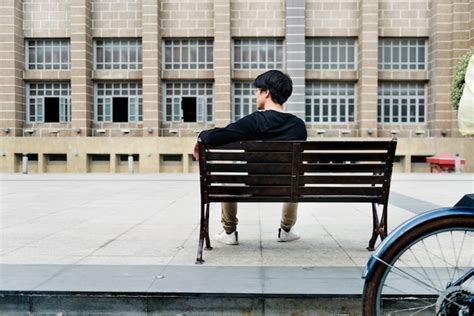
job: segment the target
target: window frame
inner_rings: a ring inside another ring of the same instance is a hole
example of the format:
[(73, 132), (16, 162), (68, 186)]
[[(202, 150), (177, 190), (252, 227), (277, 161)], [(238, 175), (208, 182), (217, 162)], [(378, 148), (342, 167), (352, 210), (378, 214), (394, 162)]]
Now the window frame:
[[(67, 123), (71, 122), (71, 88), (69, 82), (27, 82), (25, 85), (26, 117), (25, 121), (27, 124), (36, 123), (45, 123), (45, 106), (44, 97), (59, 98), (59, 104), (60, 118), (58, 122), (50, 122), (48, 123)], [(41, 84), (45, 86), (51, 85), (51, 88), (44, 88), (43, 95), (38, 95), (36, 92), (34, 96), (31, 95), (31, 83), (36, 85)], [(31, 99), (35, 99), (34, 108), (35, 106), (34, 120), (32, 120), (31, 111)], [(56, 95), (53, 93), (55, 90), (54, 86), (55, 84), (59, 84), (59, 93)], [(63, 89), (62, 85), (67, 84), (66, 93), (67, 94), (63, 95)], [(41, 102), (41, 106), (39, 109), (38, 104), (39, 99)], [(50, 94), (46, 93), (50, 90)], [(63, 115), (60, 113), (64, 111)], [(63, 109), (63, 105), (65, 108)]]
[[(162, 49), (162, 69), (166, 71), (181, 70), (191, 70), (193, 71), (214, 70), (214, 40), (211, 38), (166, 38), (161, 40), (163, 41)], [(194, 48), (196, 52), (196, 62), (191, 62), (192, 53), (192, 48)], [(204, 48), (204, 61), (199, 61), (201, 56), (200, 52), (200, 48)], [(175, 61), (175, 49), (179, 49), (179, 61)], [(188, 50), (186, 54), (187, 61), (185, 63), (182, 58), (184, 49)], [(169, 48), (171, 52), (170, 56), (171, 60), (167, 62), (167, 56), (166, 51)], [(168, 47), (168, 41), (172, 45)], [(193, 42), (195, 42), (196, 46), (192, 46)], [(209, 51), (212, 54), (209, 56)], [(167, 68), (168, 64), (171, 67)], [(190, 67), (195, 65), (195, 68)], [(188, 45), (184, 45), (185, 42)], [(182, 66), (186, 64), (186, 67)], [(201, 46), (201, 42), (203, 42)]]
[[(143, 69), (142, 52), (142, 42), (141, 38), (93, 38), (93, 70), (104, 71), (122, 71), (124, 70), (135, 71)], [(100, 46), (102, 49), (102, 62), (98, 63), (98, 41), (104, 42)], [(118, 54), (119, 60), (116, 64), (114, 60), (114, 49), (118, 46)], [(110, 47), (110, 61), (106, 61), (106, 47)], [(132, 48), (135, 49), (136, 62), (131, 60), (131, 56)], [(126, 62), (122, 61), (124, 51), (126, 51), (126, 55), (127, 59)], [(122, 45), (124, 43), (127, 45)], [(101, 65), (101, 67), (97, 66)]]
[[(232, 84), (232, 109), (231, 118), (232, 122), (235, 122), (247, 115), (248, 115), (257, 111), (256, 104), (255, 89), (252, 82), (244, 81), (233, 81)], [(236, 84), (249, 85), (249, 87), (241, 87), (241, 90), (248, 89), (251, 93), (248, 95), (243, 95), (243, 94), (236, 96)], [(248, 109), (250, 113), (246, 113), (245, 105), (243, 100), (249, 98), (250, 98), (250, 103)], [(237, 118), (236, 112), (237, 106), (236, 99), (240, 99), (239, 109), (240, 107), (240, 113)]]
[[(141, 82), (94, 82), (94, 123), (100, 124), (101, 123), (143, 123), (143, 88)], [(119, 97), (128, 98), (127, 106), (128, 106), (128, 122), (113, 122), (113, 97)], [(136, 100), (134, 113), (132, 116), (130, 110), (131, 106), (130, 101), (132, 99)], [(104, 85), (104, 95), (98, 95), (99, 85)], [(99, 102), (102, 102), (102, 113), (99, 112)], [(124, 94), (124, 85), (127, 85), (126, 90), (128, 94)], [(136, 84), (135, 88), (130, 87), (131, 84)], [(130, 116), (135, 117), (135, 120), (131, 121)], [(132, 88), (135, 94), (130, 94)], [(106, 85), (110, 84), (110, 90)], [(111, 94), (107, 94), (109, 90)], [(117, 90), (120, 93), (116, 94)]]
[[(306, 37), (305, 42), (305, 68), (308, 70), (322, 71), (341, 70), (343, 71), (348, 70), (350, 71), (357, 70), (358, 42), (357, 37), (337, 37), (333, 38), (327, 37)], [(331, 56), (331, 49), (336, 48), (337, 52), (336, 61), (334, 62), (329, 59), (326, 63), (323, 59), (323, 50), (325, 46), (324, 41), (328, 41), (327, 45), (329, 57)], [(314, 60), (314, 54), (316, 47), (320, 47), (320, 60)], [(340, 54), (341, 48), (345, 48), (345, 60), (343, 61), (338, 58)], [(353, 61), (349, 62), (350, 50), (353, 46)], [(311, 60), (308, 60), (309, 57), (306, 51), (309, 47), (312, 51)], [(345, 65), (344, 69), (341, 65)], [(347, 46), (343, 46), (344, 43)], [(323, 67), (327, 65), (327, 68)]]
[[(231, 54), (232, 70), (253, 70), (251, 69), (266, 70), (275, 69), (284, 70), (286, 66), (286, 55), (285, 42), (284, 38), (277, 37), (251, 38), (240, 37), (232, 39)], [(249, 55), (248, 61), (244, 61), (242, 49), (240, 52), (240, 59), (241, 60), (237, 61), (236, 57), (236, 41), (240, 41), (244, 42), (244, 45), (249, 47)], [(274, 61), (270, 63), (268, 60), (269, 53), (268, 49), (268, 45), (270, 41), (274, 42), (273, 46), (274, 50)], [(261, 42), (265, 42), (265, 47), (267, 48), (265, 56), (266, 56), (266, 60), (264, 62), (260, 61), (260, 54)], [(257, 57), (257, 61), (252, 61), (252, 42), (257, 41), (256, 51)], [(281, 61), (276, 59), (279, 54), (277, 49), (281, 47)], [(252, 67), (252, 64), (256, 64), (258, 67)], [(264, 68), (259, 66), (264, 63)], [(248, 65), (248, 67), (243, 67), (243, 65)], [(278, 67), (280, 63), (282, 67)], [(241, 65), (237, 68), (236, 65)]]
[[(377, 55), (378, 63), (378, 70), (383, 71), (428, 71), (428, 38), (424, 37), (403, 37), (399, 38), (389, 37), (379, 37), (378, 44), (378, 51)], [(410, 59), (410, 52), (413, 47), (415, 48), (415, 63), (412, 63)], [(398, 55), (399, 61), (394, 63), (393, 57), (393, 53), (397, 46), (398, 48)], [(403, 54), (402, 50), (406, 47), (407, 53), (407, 63), (403, 62)], [(388, 62), (385, 61), (385, 51), (386, 47), (390, 52), (390, 57)], [(419, 51), (420, 47), (424, 50), (422, 63), (419, 60)], [(407, 45), (403, 46), (402, 41), (407, 41)], [(411, 46), (412, 41), (415, 41), (416, 46)], [(424, 65), (420, 69), (420, 64)], [(421, 41), (423, 45), (420, 45)]]
[[(199, 123), (213, 123), (215, 115), (214, 113), (215, 108), (214, 83), (205, 81), (169, 81), (163, 83), (162, 90), (162, 102), (163, 106), (162, 117), (162, 121), (166, 123), (184, 123), (188, 124)], [(196, 122), (183, 122), (183, 115), (181, 105), (182, 101), (182, 97), (196, 97)], [(200, 98), (204, 99), (203, 110), (202, 116), (203, 120), (199, 122), (198, 104)], [(171, 104), (171, 113), (168, 113), (168, 105)], [(168, 89), (172, 90), (173, 94), (169, 95), (167, 93)], [(202, 94), (200, 94), (200, 89), (204, 90)], [(183, 94), (183, 90), (188, 92)], [(187, 85), (187, 87), (183, 87), (183, 85)], [(174, 93), (179, 92), (179, 95)], [(192, 87), (193, 84), (197, 86)], [(201, 84), (205, 86), (200, 87)]]
[[(25, 38), (24, 51), (25, 49), (25, 62), (24, 69), (27, 71), (52, 71), (71, 70), (71, 47), (69, 38)], [(46, 42), (50, 42), (51, 54), (51, 58), (50, 62), (46, 62), (46, 56), (45, 52), (46, 48)], [(32, 46), (30, 42), (34, 42), (34, 53), (35, 61), (30, 66), (30, 58), (29, 51)], [(59, 51), (59, 63), (55, 64), (54, 61), (54, 48), (58, 47)], [(40, 63), (38, 63), (38, 47), (40, 42), (42, 43), (41, 47), (43, 61)], [(63, 62), (63, 47), (66, 47), (67, 51), (67, 60)], [(34, 64), (34, 69), (29, 67)], [(50, 65), (49, 70), (45, 65)], [(55, 45), (55, 42), (58, 42), (58, 46)], [(55, 65), (59, 65), (56, 69)], [(37, 66), (41, 64), (41, 67)]]
[[(357, 86), (355, 82), (347, 81), (342, 82), (336, 81), (319, 82), (317, 81), (306, 82), (305, 93), (305, 123), (312, 124), (352, 124), (357, 122)], [(316, 104), (315, 100), (318, 100), (319, 110), (319, 115), (314, 114)], [(353, 100), (353, 114), (351, 117), (350, 113), (351, 99)], [(315, 85), (319, 85), (320, 92), (318, 95), (315, 91)], [(323, 94), (324, 85), (327, 85), (327, 94)], [(331, 103), (331, 99), (334, 99), (335, 97), (337, 101), (335, 105)], [(353, 95), (349, 94), (351, 85), (352, 87)], [(333, 114), (333, 110), (336, 105), (336, 115)], [(335, 87), (337, 94), (332, 96)], [(307, 113), (307, 107), (310, 106), (310, 113)], [(344, 107), (344, 114), (341, 114), (342, 107)], [(311, 94), (307, 93), (308, 89), (311, 89)], [(339, 93), (340, 90), (345, 91), (344, 94)], [(310, 104), (306, 103), (309, 98), (310, 100)], [(341, 104), (341, 100), (344, 100), (344, 105)], [(341, 115), (344, 115), (344, 120), (341, 119)], [(337, 120), (332, 120), (334, 116)]]
[[(398, 124), (402, 125), (425, 124), (427, 123), (427, 83), (413, 82), (410, 81), (406, 82), (388, 82), (379, 83), (377, 98), (377, 122), (380, 124)], [(406, 121), (402, 122), (403, 116), (402, 100), (407, 99), (406, 116)], [(394, 121), (394, 117), (393, 100), (397, 100), (397, 120)], [(385, 110), (386, 105), (385, 100), (389, 100), (389, 110), (388, 121), (386, 121)], [(411, 100), (415, 100), (415, 116), (412, 122), (411, 109), (412, 105)], [(401, 95), (401, 84), (407, 84), (407, 93), (405, 96)], [(394, 95), (398, 98), (394, 98), (392, 91), (393, 85), (398, 85), (398, 95)], [(383, 90), (385, 86), (390, 86), (390, 93), (386, 96)], [(414, 85), (415, 94), (414, 96), (410, 96), (410, 85)], [(420, 85), (423, 85), (423, 96), (418, 95)], [(423, 115), (420, 115), (420, 109), (423, 109)], [(420, 108), (420, 100), (424, 100)], [(419, 120), (421, 116), (422, 121)]]

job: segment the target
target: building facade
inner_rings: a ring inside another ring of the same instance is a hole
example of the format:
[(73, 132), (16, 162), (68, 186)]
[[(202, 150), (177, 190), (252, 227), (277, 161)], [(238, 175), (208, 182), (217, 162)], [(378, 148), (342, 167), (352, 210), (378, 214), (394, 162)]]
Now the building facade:
[[(0, 65), (0, 136), (0, 172), (20, 172), (23, 159), (28, 158), (29, 172), (127, 172), (129, 160), (133, 160), (134, 172), (194, 172), (198, 167), (191, 154), (196, 135), (203, 129), (224, 126), (256, 110), (252, 80), (267, 69), (281, 69), (293, 78), (294, 91), (284, 108), (306, 121), (309, 139), (357, 138), (364, 139), (399, 137), (396, 171), (428, 171), (425, 157), (443, 152), (458, 153), (466, 158), (474, 157), (473, 138), (461, 137), (458, 131), (456, 114), (449, 101), (449, 89), (458, 58), (474, 45), (474, 2), (467, 0), (263, 0), (63, 0), (5, 0), (1, 2)], [(474, 162), (468, 159), (465, 171), (474, 171)]]

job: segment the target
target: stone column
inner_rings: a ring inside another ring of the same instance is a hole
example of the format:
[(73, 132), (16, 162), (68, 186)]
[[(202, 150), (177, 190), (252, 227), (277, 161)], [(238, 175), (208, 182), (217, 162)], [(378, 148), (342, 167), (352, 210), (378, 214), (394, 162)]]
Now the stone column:
[(216, 126), (221, 127), (230, 123), (231, 115), (231, 69), (232, 65), (231, 54), (230, 9), (230, 0), (215, 0), (214, 3), (214, 78), (214, 93), (215, 97), (214, 101), (215, 107), (215, 115), (214, 120)]
[(22, 1), (8, 0), (2, 0), (0, 3), (0, 10), (1, 14), (0, 25), (0, 91), (1, 98), (0, 117), (0, 136), (22, 136), (22, 130), (24, 121), (26, 117), (26, 111), (24, 97), (23, 71), (24, 67), (24, 48), (23, 27), (22, 20), (23, 16), (22, 11)]
[(293, 84), (293, 91), (292, 95), (287, 102), (285, 106), (286, 111), (290, 112), (295, 115), (304, 120), (305, 118), (305, 0), (286, 0), (286, 67), (288, 75), (292, 78)]
[(367, 132), (369, 128), (373, 130), (372, 136), (377, 137), (377, 104), (378, 70), (378, 0), (360, 0), (360, 23), (358, 44), (358, 72), (359, 78), (357, 90), (358, 91), (357, 106), (357, 121), (359, 129), (359, 136), (364, 137), (369, 136)]
[(449, 100), (449, 92), (452, 79), (452, 67), (451, 62), (453, 45), (452, 40), (452, 16), (453, 10), (452, 1), (448, 0), (433, 1), (431, 6), (430, 19), (430, 28), (428, 64), (430, 82), (428, 90), (428, 96), (427, 121), (431, 136), (440, 137), (446, 132), (449, 137), (452, 133), (451, 129), (452, 113), (452, 106)]
[(80, 136), (92, 136), (93, 107), (93, 92), (92, 75), (93, 59), (92, 36), (91, 1), (85, 0), (70, 0), (71, 20), (71, 119), (73, 128), (81, 128)]
[(161, 54), (159, 16), (159, 1), (153, 0), (142, 0), (142, 70), (143, 104), (143, 136), (159, 136), (159, 123), (162, 113), (164, 105), (161, 99), (161, 81), (160, 77), (161, 63)]

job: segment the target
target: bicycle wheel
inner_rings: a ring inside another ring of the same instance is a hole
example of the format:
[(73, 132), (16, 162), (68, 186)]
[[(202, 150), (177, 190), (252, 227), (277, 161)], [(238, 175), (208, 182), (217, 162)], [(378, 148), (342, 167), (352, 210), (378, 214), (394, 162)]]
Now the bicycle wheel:
[[(363, 296), (363, 315), (464, 315), (459, 313), (460, 309), (469, 305), (468, 300), (473, 298), (474, 292), (474, 277), (470, 277), (466, 282), (459, 282), (460, 277), (473, 272), (474, 243), (474, 216), (455, 216), (424, 223), (403, 235), (386, 253), (382, 258), (377, 258), (381, 264), (377, 265), (371, 278), (365, 282)], [(458, 286), (453, 285), (457, 280)]]

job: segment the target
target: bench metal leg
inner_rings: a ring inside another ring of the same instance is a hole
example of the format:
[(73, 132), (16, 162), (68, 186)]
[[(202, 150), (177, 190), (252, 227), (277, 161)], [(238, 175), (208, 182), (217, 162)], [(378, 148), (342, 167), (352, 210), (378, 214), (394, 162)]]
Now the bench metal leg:
[(198, 247), (197, 255), (196, 264), (200, 264), (204, 263), (204, 260), (202, 259), (203, 249), (204, 240), (206, 232), (206, 226), (205, 211), (205, 207), (204, 203), (201, 203), (201, 214), (200, 227), (200, 231)]
[(380, 235), (382, 242), (387, 236), (388, 232), (388, 228), (387, 219), (388, 219), (387, 212), (388, 205), (386, 203), (383, 208), (382, 217), (381, 216), (380, 226), (379, 233), (380, 231)]
[(375, 204), (376, 203), (372, 203), (373, 227), (372, 237), (371, 238), (368, 245), (367, 250), (372, 251), (374, 250), (375, 243), (380, 233), (379, 228), (380, 226), (377, 212), (377, 208)]
[(206, 246), (205, 249), (207, 250), (211, 250), (213, 249), (210, 242), (209, 233), (209, 216), (210, 204), (207, 204), (206, 207), (206, 218), (205, 235)]

